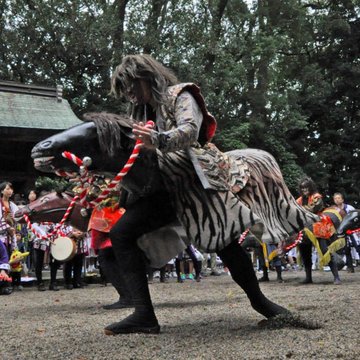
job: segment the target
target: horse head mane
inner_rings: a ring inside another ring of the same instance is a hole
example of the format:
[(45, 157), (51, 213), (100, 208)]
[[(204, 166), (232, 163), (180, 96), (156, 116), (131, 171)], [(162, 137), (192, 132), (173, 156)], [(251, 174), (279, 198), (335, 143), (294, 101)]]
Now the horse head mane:
[(83, 117), (85, 122), (94, 122), (96, 127), (101, 151), (110, 156), (114, 156), (118, 150), (130, 148), (130, 139), (134, 139), (132, 132), (132, 125), (133, 121), (126, 115), (121, 115), (105, 112), (92, 112), (90, 113), (86, 113)]

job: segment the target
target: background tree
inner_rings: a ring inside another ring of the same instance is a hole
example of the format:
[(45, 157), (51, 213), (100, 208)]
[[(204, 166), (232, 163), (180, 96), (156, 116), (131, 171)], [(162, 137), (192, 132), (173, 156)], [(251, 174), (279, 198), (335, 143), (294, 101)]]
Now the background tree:
[(72, 1), (0, 0), (0, 58), (0, 75), (2, 79), (48, 85), (63, 84), (65, 96), (80, 117), (84, 112), (105, 110), (117, 112), (125, 110), (125, 104), (108, 97), (111, 72), (125, 54), (143, 52), (149, 53), (174, 70), (182, 81), (194, 81), (200, 85), (212, 112), (218, 120), (220, 130), (214, 141), (224, 150), (245, 147), (257, 147), (271, 152), (279, 162), (288, 185), (295, 195), (299, 179), (305, 174), (312, 176), (322, 191), (329, 196), (335, 191), (343, 191), (352, 203), (360, 199), (358, 180), (360, 175), (359, 158), (360, 145), (359, 132), (359, 43), (359, 0), (261, 0), (255, 1), (231, 0), (76, 0)]

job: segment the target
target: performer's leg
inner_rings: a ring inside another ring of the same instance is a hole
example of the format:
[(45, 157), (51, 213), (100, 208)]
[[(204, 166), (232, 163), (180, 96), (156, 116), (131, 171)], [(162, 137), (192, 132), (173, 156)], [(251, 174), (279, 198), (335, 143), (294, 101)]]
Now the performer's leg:
[(216, 258), (217, 260), (217, 254), (215, 253), (211, 253), (210, 256), (210, 265), (211, 271), (210, 275), (215, 276), (220, 276), (221, 274), (217, 269)]
[(185, 250), (189, 256), (192, 261), (193, 266), (195, 270), (195, 278), (197, 282), (199, 282), (201, 278), (200, 274), (201, 272), (201, 262), (198, 261), (195, 253), (192, 247), (193, 246), (187, 246)]
[(224, 263), (229, 269), (232, 277), (237, 284), (244, 290), (248, 297), (253, 308), (258, 312), (268, 318), (281, 314), (289, 313), (289, 311), (282, 307), (272, 302), (268, 299), (265, 296), (261, 291), (251, 261), (242, 247), (237, 242), (233, 242), (218, 253)]
[(73, 289), (73, 285), (71, 283), (72, 265), (72, 260), (68, 261), (63, 264), (63, 275), (66, 289), (71, 290)]
[(159, 269), (160, 273), (160, 282), (164, 283), (167, 282), (166, 277), (166, 266), (164, 266)]
[(37, 280), (38, 290), (41, 291), (45, 291), (46, 289), (43, 282), (42, 277), (42, 273), (44, 260), (44, 256), (45, 252), (43, 250), (34, 248), (34, 259), (35, 275)]
[(255, 251), (258, 257), (259, 265), (259, 269), (263, 271), (263, 274), (262, 277), (257, 281), (262, 282), (269, 282), (268, 269), (266, 266), (265, 261), (264, 255), (262, 247), (257, 247), (256, 246)]
[(100, 249), (98, 255), (98, 260), (101, 268), (104, 272), (105, 276), (114, 287), (119, 295), (119, 300), (112, 304), (102, 306), (105, 310), (118, 309), (132, 307), (131, 295), (129, 291), (126, 287), (126, 283), (123, 279), (123, 277), (120, 273), (119, 267), (116, 260), (114, 252), (112, 246), (104, 249)]
[(182, 260), (177, 257), (175, 260), (175, 265), (177, 277), (177, 282), (182, 283), (183, 283), (183, 279), (181, 277), (181, 264)]
[(304, 281), (301, 282), (304, 284), (309, 284), (313, 282), (312, 279), (312, 246), (311, 242), (307, 239), (304, 238), (303, 242), (299, 245), (300, 254), (303, 262), (305, 271), (306, 277)]
[[(331, 261), (329, 262), (329, 266), (334, 277), (334, 284), (338, 285), (342, 283), (341, 282), (338, 271), (337, 264), (333, 255), (331, 255)], [(329, 240), (325, 239), (319, 239), (319, 242), (320, 248), (323, 254), (325, 254), (328, 248), (328, 246)]]
[(147, 264), (147, 268), (145, 269), (147, 269), (148, 283), (152, 283), (154, 278), (154, 269), (149, 265), (151, 264)]
[(114, 251), (121, 274), (123, 274), (126, 285), (129, 290), (135, 310), (133, 314), (121, 321), (110, 325), (105, 328), (105, 334), (110, 335), (138, 332), (149, 333), (159, 333), (160, 328), (154, 312), (147, 281), (145, 257), (143, 253), (137, 245), (137, 239), (143, 234), (154, 230), (166, 224), (168, 224), (175, 219), (175, 213), (171, 206), (170, 199), (166, 193), (155, 194), (146, 198), (141, 198), (137, 201), (129, 206), (124, 214), (111, 230), (110, 235)]
[(81, 278), (83, 264), (84, 254), (78, 254), (72, 259), (73, 265), (73, 284), (74, 288), (83, 288), (83, 284), (82, 277)]
[(283, 283), (284, 281), (282, 277), (282, 269), (281, 260), (277, 255), (272, 261), (273, 265), (275, 268), (277, 275), (277, 280), (279, 283)]
[(50, 253), (50, 259), (49, 263), (50, 269), (50, 281), (49, 290), (55, 291), (59, 291), (59, 289), (56, 282), (57, 275), (57, 271), (60, 266), (61, 263), (53, 258)]

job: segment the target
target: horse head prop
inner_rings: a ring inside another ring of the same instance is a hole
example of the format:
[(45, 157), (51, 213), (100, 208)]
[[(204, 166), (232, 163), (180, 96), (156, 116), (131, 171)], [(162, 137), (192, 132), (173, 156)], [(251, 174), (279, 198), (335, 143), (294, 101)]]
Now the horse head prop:
[[(85, 116), (86, 121), (82, 124), (78, 125), (48, 138), (36, 144), (32, 150), (31, 156), (34, 160), (34, 165), (37, 170), (45, 172), (55, 172), (59, 170), (63, 170), (69, 172), (78, 171), (78, 166), (66, 159), (61, 155), (66, 150), (80, 158), (91, 157), (91, 165), (87, 168), (91, 172), (96, 173), (111, 177), (117, 173), (125, 164), (129, 158), (135, 143), (135, 139), (132, 133), (131, 120), (125, 116), (107, 113), (102, 113), (90, 113)], [(123, 182), (124, 187), (131, 191), (138, 193), (158, 190), (163, 186), (161, 181), (159, 172), (156, 171), (157, 165), (156, 152), (144, 149), (134, 164), (132, 171), (126, 177), (126, 181)]]
[[(25, 223), (25, 215), (27, 215), (31, 222), (48, 222), (59, 223), (62, 219), (73, 199), (72, 195), (65, 192), (61, 193), (56, 192), (52, 192), (39, 198), (18, 210), (15, 214), (16, 220), (21, 223)], [(83, 213), (81, 204), (77, 200), (69, 214), (67, 221), (68, 223), (82, 231), (87, 231), (89, 216)]]
[(338, 236), (343, 236), (349, 231), (359, 230), (360, 232), (360, 210), (356, 210), (350, 211), (343, 219), (340, 225), (337, 229), (337, 232)]
[(81, 158), (85, 156), (91, 157), (92, 161), (91, 169), (110, 171), (115, 172), (119, 169), (120, 163), (125, 162), (135, 142), (134, 137), (131, 131), (131, 120), (123, 116), (105, 113), (90, 113), (85, 115), (85, 122), (54, 135), (36, 144), (32, 150), (31, 156), (34, 160), (34, 165), (37, 170), (45, 172), (55, 172), (56, 169), (62, 169), (68, 171), (77, 171), (76, 165), (65, 159), (61, 156), (63, 151), (69, 151)]

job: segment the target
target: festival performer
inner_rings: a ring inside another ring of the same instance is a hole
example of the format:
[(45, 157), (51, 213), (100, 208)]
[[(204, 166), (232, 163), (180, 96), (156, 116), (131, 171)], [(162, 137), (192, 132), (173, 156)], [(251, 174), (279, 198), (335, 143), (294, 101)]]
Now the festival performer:
[(83, 288), (83, 283), (81, 277), (83, 263), (84, 257), (88, 250), (85, 239), (86, 233), (85, 233), (74, 227), (68, 226), (69, 230), (68, 237), (75, 241), (76, 245), (76, 252), (74, 256), (63, 264), (63, 273), (65, 285), (65, 289), (71, 290), (75, 288)]
[[(37, 279), (38, 291), (46, 291), (46, 289), (42, 276), (45, 254), (50, 251), (50, 242), (48, 238), (47, 239), (47, 234), (53, 230), (52, 226), (48, 225), (33, 223), (32, 226), (34, 231), (31, 235), (31, 240), (33, 244), (34, 258), (35, 275)], [(49, 264), (50, 268), (50, 279), (49, 290), (55, 291), (59, 291), (57, 284), (57, 272), (61, 264), (62, 263), (55, 259), (50, 255), (50, 260)]]
[(111, 241), (109, 237), (109, 233), (111, 229), (124, 213), (125, 209), (119, 207), (119, 191), (112, 191), (107, 199), (103, 201), (94, 208), (91, 215), (88, 228), (91, 236), (91, 244), (90, 246), (98, 256), (99, 265), (105, 276), (118, 292), (119, 300), (111, 304), (104, 305), (102, 309), (109, 310), (132, 307), (129, 291), (127, 291), (125, 283), (120, 272), (119, 271), (117, 262), (113, 250)]
[[(316, 185), (311, 178), (305, 178), (300, 181), (299, 188), (301, 196), (297, 199), (297, 203), (313, 213), (320, 214), (326, 209), (321, 195), (317, 190)], [(321, 218), (321, 221), (317, 222), (312, 225), (312, 230), (307, 235), (307, 237), (312, 236), (318, 243), (319, 248), (317, 250), (323, 254), (326, 253), (327, 249), (331, 242), (331, 238), (335, 232), (335, 228), (333, 223), (340, 223), (342, 219), (338, 218), (338, 215), (330, 214), (332, 220), (327, 216)], [(302, 283), (307, 284), (312, 283), (312, 259), (311, 255), (312, 249), (311, 242), (309, 245), (309, 240), (304, 239), (302, 243), (299, 244), (299, 249), (305, 269), (306, 277)], [(334, 277), (334, 284), (339, 285), (341, 283), (336, 262), (333, 253), (329, 265)]]
[(0, 295), (10, 295), (12, 292), (12, 288), (8, 285), (11, 284), (11, 278), (8, 274), (9, 269), (10, 269), (8, 253), (4, 243), (0, 241)]
[[(183, 178), (180, 185), (173, 171), (174, 167), (188, 166), (191, 172), (191, 181), (203, 202), (214, 201), (217, 196), (231, 200), (239, 212), (244, 208), (232, 192), (241, 190), (236, 181), (229, 187), (229, 168), (224, 161), (224, 156), (209, 142), (214, 135), (216, 128), (216, 121), (208, 112), (199, 88), (193, 83), (180, 84), (174, 74), (150, 56), (144, 55), (127, 55), (113, 73), (112, 80), (112, 93), (118, 97), (125, 97), (132, 103), (131, 114), (134, 119), (133, 130), (135, 137), (143, 142), (141, 156), (156, 157), (163, 176), (164, 185), (162, 189), (155, 192), (151, 184), (152, 177), (150, 173), (145, 186), (136, 188), (136, 184), (127, 182), (125, 177), (121, 185), (135, 197), (130, 204), (125, 204), (126, 212), (109, 232), (121, 274), (123, 274), (135, 308), (134, 313), (121, 321), (105, 327), (105, 334), (110, 335), (138, 332), (149, 333), (159, 333), (160, 329), (153, 307), (148, 287), (144, 254), (137, 245), (137, 239), (142, 235), (152, 231), (179, 219), (185, 221), (184, 213), (189, 209), (182, 209), (183, 204), (177, 196), (179, 187), (185, 186)], [(258, 285), (257, 280), (247, 256), (233, 238), (231, 245), (216, 247), (216, 251), (229, 268), (233, 278), (246, 292), (251, 299), (252, 306), (261, 312), (266, 301)], [(262, 312), (269, 317), (287, 310), (274, 304), (270, 312)], [(145, 126), (146, 120), (154, 120), (155, 128), (151, 129)], [(238, 265), (246, 262), (246, 270)], [(252, 218), (255, 224), (261, 220)], [(153, 171), (160, 171), (154, 166)], [(246, 271), (246, 282), (243, 278)]]
[(8, 253), (8, 256), (10, 256), (12, 251), (17, 248), (15, 233), (15, 224), (14, 215), (18, 208), (10, 199), (13, 194), (13, 185), (9, 182), (4, 182), (0, 184), (0, 192), (1, 196), (0, 203), (1, 201), (0, 212), (0, 240), (4, 243)]
[(316, 185), (312, 179), (308, 178), (304, 178), (300, 183), (299, 188), (301, 196), (296, 199), (298, 204), (302, 206), (307, 210), (313, 213), (320, 214), (322, 210), (323, 210), (325, 206), (323, 201), (322, 196), (317, 190)]

